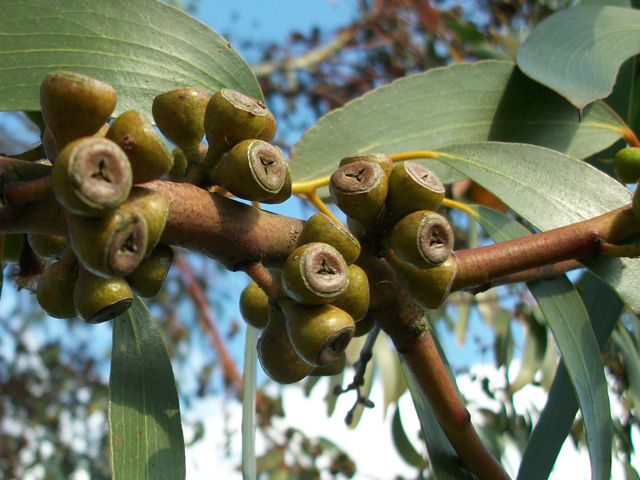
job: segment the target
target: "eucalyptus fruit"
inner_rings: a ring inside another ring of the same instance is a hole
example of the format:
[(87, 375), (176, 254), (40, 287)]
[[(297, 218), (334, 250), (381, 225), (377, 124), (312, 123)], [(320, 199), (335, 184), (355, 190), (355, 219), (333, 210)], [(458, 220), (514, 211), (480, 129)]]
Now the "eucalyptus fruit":
[(127, 199), (132, 185), (132, 173), (131, 166), (127, 157), (120, 147), (111, 140), (101, 138), (85, 137), (72, 142), (60, 151), (52, 170), (51, 176), (52, 188), (58, 202), (69, 211), (77, 215), (92, 216), (102, 216), (107, 211), (116, 207)]
[(68, 251), (60, 260), (53, 263), (46, 268), (39, 278), (36, 290), (36, 299), (43, 310), (50, 316), (56, 318), (71, 318), (76, 316), (76, 312), (73, 298), (73, 294), (78, 274), (79, 265), (76, 256), (70, 251)]
[(207, 105), (204, 120), (205, 133), (209, 144), (210, 153), (208, 157), (211, 162), (215, 163), (217, 156), (244, 140), (251, 139), (260, 139), (268, 142), (274, 138), (276, 128), (275, 119), (266, 107), (264, 103), (235, 90), (227, 89), (223, 89), (213, 94)]
[(345, 311), (331, 304), (319, 305), (301, 305), (289, 299), (283, 299), (280, 304), (286, 318), (286, 326), (290, 341), (298, 355), (305, 361), (314, 366), (326, 366), (336, 361), (345, 350), (355, 331), (355, 323), (352, 317)]
[(67, 215), (67, 220), (71, 247), (84, 267), (94, 274), (106, 277), (121, 277), (129, 274), (136, 268), (145, 256), (148, 242), (148, 230), (145, 217), (137, 211), (120, 208), (113, 210), (103, 217), (91, 218), (72, 215)]
[(173, 159), (174, 157), (172, 169), (168, 173), (169, 180), (176, 182), (182, 181), (184, 179), (189, 163), (185, 154), (181, 148), (177, 147), (172, 151)]
[(300, 381), (312, 371), (313, 367), (300, 358), (294, 349), (289, 339), (286, 327), (286, 320), (281, 310), (277, 307), (271, 307), (269, 314), (269, 319), (258, 340), (257, 347), (258, 358), (265, 373), (272, 379), (281, 384), (290, 384)]
[(287, 295), (297, 302), (305, 304), (323, 304), (332, 302), (346, 290), (348, 281), (346, 262), (337, 250), (328, 244), (317, 242), (313, 242), (297, 248), (287, 258), (282, 270), (282, 286)]
[(137, 267), (130, 274), (125, 277), (131, 288), (144, 298), (150, 298), (154, 297), (160, 292), (171, 266), (174, 257), (173, 250), (170, 246), (160, 244), (154, 248), (150, 255), (143, 259)]
[(448, 296), (456, 274), (457, 266), (454, 255), (449, 256), (445, 262), (438, 266), (430, 268), (422, 269), (416, 267), (402, 260), (391, 250), (386, 253), (385, 257), (396, 273), (400, 281), (414, 301), (424, 308), (429, 309), (439, 308), (445, 301)]
[(241, 293), (240, 300), (240, 310), (242, 317), (246, 323), (260, 329), (264, 328), (268, 322), (269, 314), (269, 300), (265, 292), (254, 282), (250, 282)]
[(165, 136), (182, 150), (189, 161), (199, 162), (200, 158), (199, 147), (204, 134), (204, 121), (205, 111), (210, 98), (204, 90), (194, 87), (169, 91), (155, 97), (152, 106), (152, 114), (157, 126)]
[(298, 238), (298, 245), (302, 245), (314, 242), (320, 242), (328, 244), (335, 248), (343, 257), (348, 266), (356, 261), (360, 254), (361, 248), (359, 241), (345, 228), (340, 224), (322, 213), (318, 213), (309, 218), (305, 223), (303, 228)]
[(43, 80), (40, 90), (40, 102), (43, 116), (47, 127), (55, 141), (58, 152), (72, 141), (79, 138), (92, 135), (99, 130), (110, 117), (116, 105), (116, 92), (111, 86), (94, 78), (76, 73), (60, 71), (49, 73)]
[(128, 310), (133, 300), (133, 293), (127, 281), (122, 278), (106, 278), (94, 275), (81, 267), (80, 269), (73, 293), (73, 299), (77, 315), (88, 323), (101, 323), (112, 319)]
[(150, 255), (160, 241), (169, 213), (169, 203), (160, 193), (140, 186), (136, 186), (132, 188), (129, 198), (121, 205), (121, 209), (139, 214), (144, 217), (147, 228), (147, 243), (145, 249), (146, 253)]
[(337, 205), (345, 214), (361, 223), (365, 230), (369, 230), (374, 226), (383, 207), (387, 196), (387, 177), (379, 164), (366, 161), (359, 161), (351, 163), (347, 163), (334, 172), (330, 179), (330, 192)]
[(30, 233), (27, 237), (28, 242), (34, 252), (41, 258), (54, 259), (60, 259), (69, 246), (67, 238), (63, 236), (38, 234)]
[(341, 167), (348, 164), (362, 161), (374, 163), (379, 164), (386, 176), (389, 177), (394, 165), (392, 159), (388, 156), (384, 154), (364, 154), (362, 155), (357, 155), (353, 156), (345, 157), (340, 161), (339, 166)]
[(432, 211), (421, 210), (407, 215), (394, 226), (390, 236), (390, 246), (401, 259), (414, 265), (419, 268), (429, 268), (443, 263), (449, 256), (453, 248), (454, 238), (453, 230), (446, 218)]
[(364, 318), (369, 308), (370, 297), (369, 284), (367, 276), (364, 270), (356, 264), (349, 266), (347, 274), (348, 278), (347, 287), (336, 299), (330, 302), (335, 306), (347, 312), (353, 319), (357, 323)]
[(626, 147), (617, 152), (614, 157), (614, 165), (615, 171), (619, 178), (625, 183), (636, 183), (640, 177), (640, 147)]
[(284, 187), (288, 172), (288, 168), (282, 150), (264, 141), (254, 139), (242, 141), (236, 145), (222, 157), (213, 174), (213, 180), (234, 195), (247, 200), (256, 201), (263, 201), (275, 198)]
[(410, 161), (406, 161), (395, 165), (389, 177), (387, 205), (389, 215), (393, 222), (412, 212), (420, 210), (429, 210), (434, 211), (441, 205), (445, 192), (444, 186), (440, 180), (432, 171), (420, 164)]
[(148, 121), (140, 112), (132, 110), (119, 115), (108, 130), (106, 137), (120, 146), (130, 160), (134, 184), (142, 183), (157, 179), (168, 173), (173, 166), (173, 156), (167, 146)]

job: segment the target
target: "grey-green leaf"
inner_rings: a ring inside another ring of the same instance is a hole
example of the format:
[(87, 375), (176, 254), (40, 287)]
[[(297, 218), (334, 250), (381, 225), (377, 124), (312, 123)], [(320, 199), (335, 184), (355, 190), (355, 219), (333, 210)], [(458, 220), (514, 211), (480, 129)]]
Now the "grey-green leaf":
[[(605, 103), (597, 103), (583, 113), (582, 122), (575, 109), (560, 96), (523, 75), (511, 62), (486, 61), (475, 64), (464, 64), (435, 69), (401, 79), (373, 91), (322, 118), (315, 126), (306, 131), (293, 150), (291, 166), (292, 179), (297, 182), (315, 179), (331, 174), (342, 157), (369, 152), (392, 153), (413, 150), (438, 149), (454, 144), (494, 140), (537, 144), (562, 151), (578, 158), (584, 158), (605, 148), (620, 138), (619, 129), (625, 125)], [(428, 165), (445, 180), (460, 178), (437, 161), (428, 161)]]
[[(578, 399), (584, 420), (592, 468), (592, 479), (609, 479), (611, 464), (611, 422), (606, 379), (598, 345), (587, 311), (576, 289), (565, 276), (556, 279), (532, 282), (528, 285), (548, 323), (561, 352), (563, 361)], [(501, 213), (480, 207), (478, 220), (494, 240), (501, 241), (528, 235), (529, 231), (524, 227)]]
[(255, 440), (256, 428), (256, 364), (258, 329), (247, 324), (245, 340), (242, 397), (242, 470), (244, 480), (255, 480), (257, 475), (256, 468)]
[(428, 464), (422, 456), (417, 451), (407, 436), (402, 423), (399, 405), (396, 408), (392, 422), (392, 440), (397, 451), (403, 460), (408, 464), (419, 469), (425, 468)]
[(143, 302), (135, 296), (132, 307), (124, 314), (113, 320), (113, 341), (109, 390), (109, 419), (113, 480), (180, 480), (185, 478), (185, 456), (178, 397), (171, 365), (160, 333)]
[(246, 63), (223, 37), (180, 10), (155, 0), (86, 2), (82, 0), (3, 0), (0, 4), (0, 15), (3, 19), (0, 26), (0, 110), (39, 110), (39, 86), (45, 75), (52, 70), (70, 70), (96, 77), (112, 85), (118, 93), (117, 113), (134, 108), (150, 115), (152, 99), (160, 93), (185, 86), (200, 87), (210, 92), (227, 86), (258, 98), (263, 98), (257, 81)]
[(580, 109), (592, 102), (606, 97), (611, 93), (619, 67), (627, 59), (640, 52), (640, 11), (616, 6), (579, 6), (556, 13), (539, 24), (520, 48), (517, 58), (519, 67), (530, 77), (559, 93)]
[[(518, 480), (531, 480), (548, 477), (563, 443), (570, 430), (578, 408), (578, 403), (565, 365), (560, 363), (551, 387), (545, 407), (533, 431), (523, 455), (518, 474)], [(600, 350), (605, 345), (620, 315), (623, 305), (617, 295), (593, 275), (588, 275), (582, 289), (581, 296), (590, 318)]]
[[(452, 157), (448, 161), (450, 165), (492, 192), (524, 218), (538, 228), (546, 230), (592, 218), (629, 203), (631, 199), (628, 190), (612, 178), (583, 162), (551, 150), (530, 145), (487, 142), (470, 145), (459, 145), (445, 150)], [(640, 260), (601, 257), (585, 262), (588, 267), (615, 290), (634, 311), (640, 311), (640, 291), (636, 288), (640, 283)]]

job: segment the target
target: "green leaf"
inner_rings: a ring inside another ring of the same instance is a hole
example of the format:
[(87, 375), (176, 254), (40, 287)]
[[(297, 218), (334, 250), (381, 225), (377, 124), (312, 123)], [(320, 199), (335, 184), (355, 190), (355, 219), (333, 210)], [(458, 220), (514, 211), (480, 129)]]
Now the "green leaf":
[(227, 86), (258, 98), (263, 98), (257, 82), (249, 67), (224, 38), (182, 11), (155, 0), (89, 2), (82, 0), (3, 0), (0, 4), (0, 15), (4, 20), (0, 27), (0, 110), (39, 110), (39, 89), (41, 81), (48, 72), (55, 70), (71, 70), (93, 76), (111, 84), (118, 93), (117, 113), (134, 108), (149, 115), (153, 98), (161, 92), (185, 86), (201, 87), (210, 92)]
[(327, 404), (326, 403), (327, 408), (326, 412), (328, 417), (332, 416), (335, 410), (337, 403), (338, 397), (335, 393), (335, 388), (339, 386), (341, 387), (343, 383), (344, 377), (344, 371), (336, 375), (330, 377), (326, 397), (325, 397)]
[(139, 298), (135, 297), (132, 307), (124, 314), (113, 320), (113, 341), (109, 390), (109, 421), (113, 479), (118, 480), (179, 480), (185, 478), (185, 456), (178, 397), (171, 365), (160, 333), (147, 308)]
[[(436, 480), (457, 480), (464, 479), (471, 480), (476, 477), (463, 467), (456, 453), (439, 424), (436, 416), (428, 400), (423, 394), (412, 373), (400, 357), (402, 368), (419, 420), (427, 449), (432, 472)], [(452, 374), (447, 364), (449, 376), (453, 379)], [(443, 355), (443, 361), (447, 362)]]
[[(606, 379), (597, 341), (589, 320), (589, 315), (576, 289), (566, 277), (562, 276), (552, 280), (530, 282), (528, 286), (534, 296), (552, 331), (579, 402), (583, 415), (592, 468), (592, 478), (609, 479), (611, 464), (611, 422)], [(530, 234), (526, 228), (502, 214), (487, 208), (478, 208), (480, 223), (494, 240), (501, 241)]]
[(403, 460), (408, 464), (419, 469), (425, 468), (428, 464), (422, 456), (417, 451), (407, 436), (402, 423), (399, 406), (397, 406), (392, 421), (392, 440), (397, 451)]
[(381, 331), (373, 347), (373, 353), (376, 364), (379, 370), (384, 392), (384, 404), (382, 408), (383, 415), (385, 415), (389, 406), (400, 398), (407, 388), (397, 356), (392, 348), (389, 344), (389, 338)]
[(254, 480), (257, 474), (256, 469), (255, 439), (256, 429), (256, 360), (258, 329), (247, 324), (245, 340), (242, 397), (242, 471), (244, 480)]
[[(605, 148), (620, 138), (619, 129), (624, 125), (614, 112), (603, 103), (597, 103), (584, 112), (581, 122), (573, 107), (558, 95), (529, 79), (509, 62), (486, 61), (475, 64), (464, 64), (435, 69), (401, 79), (373, 91), (322, 118), (315, 126), (306, 131), (293, 150), (291, 166), (292, 177), (297, 183), (330, 175), (343, 156), (369, 152), (392, 153), (411, 150), (438, 149), (454, 144), (494, 140), (537, 144), (562, 151), (579, 158), (584, 158)], [(436, 161), (425, 162), (445, 180), (460, 177)]]
[[(557, 456), (570, 430), (578, 408), (576, 397), (565, 365), (560, 362), (548, 396), (546, 405), (533, 431), (522, 458), (517, 479), (522, 480), (547, 478), (550, 474)], [(581, 297), (588, 312), (600, 350), (605, 345), (620, 315), (623, 305), (617, 295), (593, 275), (588, 275), (581, 293)]]
[(520, 368), (517, 375), (513, 381), (511, 381), (509, 387), (512, 393), (533, 382), (536, 373), (542, 367), (547, 347), (547, 329), (537, 321), (532, 315), (526, 323), (526, 341)]
[(640, 356), (638, 353), (637, 347), (631, 336), (622, 324), (618, 324), (617, 328), (613, 332), (611, 337), (613, 342), (619, 350), (624, 362), (628, 384), (628, 391), (629, 395), (633, 401), (634, 408), (637, 414), (640, 410)]
[[(447, 161), (450, 165), (489, 190), (520, 215), (539, 229), (547, 230), (591, 218), (630, 203), (630, 193), (626, 188), (610, 177), (583, 162), (551, 150), (530, 145), (487, 142), (470, 145), (460, 145), (446, 149), (451, 158)], [(640, 311), (640, 291), (636, 288), (640, 283), (640, 260), (603, 257), (585, 261), (586, 265), (604, 281), (615, 289), (624, 301), (635, 311)]]
[(520, 48), (517, 58), (518, 65), (528, 76), (559, 93), (577, 107), (581, 109), (595, 100), (605, 98), (611, 93), (619, 67), (627, 59), (640, 52), (640, 11), (614, 6), (579, 6), (556, 13), (539, 24)]

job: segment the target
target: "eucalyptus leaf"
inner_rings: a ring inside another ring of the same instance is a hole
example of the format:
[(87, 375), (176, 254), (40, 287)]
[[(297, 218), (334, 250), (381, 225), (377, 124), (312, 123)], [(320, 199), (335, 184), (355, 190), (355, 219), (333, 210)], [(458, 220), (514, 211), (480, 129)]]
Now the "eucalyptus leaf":
[[(562, 359), (578, 399), (584, 420), (592, 468), (592, 477), (598, 479), (609, 479), (611, 466), (612, 430), (606, 379), (598, 345), (587, 311), (576, 289), (566, 277), (562, 276), (552, 280), (542, 280), (528, 283), (529, 288), (534, 296), (552, 331), (562, 355)], [(492, 238), (498, 242), (527, 235), (530, 231), (501, 213), (482, 207), (477, 210), (479, 214), (478, 220)]]
[[(551, 472), (558, 454), (570, 430), (578, 409), (578, 403), (565, 365), (560, 363), (552, 384), (545, 407), (533, 431), (523, 455), (518, 474), (518, 480), (532, 480), (540, 478), (547, 478)], [(600, 350), (604, 347), (620, 315), (623, 305), (617, 295), (593, 275), (588, 275), (582, 289), (581, 296), (590, 318)]]
[(535, 80), (559, 93), (580, 110), (595, 100), (607, 97), (612, 91), (618, 70), (624, 61), (634, 55), (640, 53), (640, 11), (616, 6), (599, 6), (587, 5), (572, 8), (556, 13), (540, 23), (523, 44), (518, 52), (517, 61), (522, 71)]
[(383, 415), (386, 415), (389, 406), (397, 401), (407, 389), (406, 384), (398, 359), (397, 355), (390, 345), (388, 337), (381, 331), (374, 345), (373, 354), (380, 373), (384, 394), (384, 404), (382, 408)]
[[(460, 145), (446, 149), (449, 164), (496, 195), (507, 205), (537, 228), (547, 230), (584, 220), (600, 215), (629, 203), (631, 199), (629, 191), (615, 180), (586, 163), (548, 149), (529, 145), (492, 142)], [(583, 262), (596, 274), (616, 291), (632, 310), (640, 312), (640, 291), (636, 288), (640, 283), (640, 260), (600, 257)]]
[(177, 391), (170, 361), (160, 333), (147, 308), (139, 298), (135, 297), (131, 309), (113, 320), (113, 341), (109, 390), (109, 422), (113, 480), (180, 480), (185, 478), (185, 449)]
[[(344, 156), (373, 152), (390, 153), (414, 150), (433, 150), (456, 144), (492, 140), (529, 143), (549, 147), (578, 158), (584, 158), (604, 149), (620, 138), (620, 130), (625, 125), (612, 110), (601, 102), (586, 110), (581, 118), (572, 106), (560, 96), (527, 78), (511, 62), (486, 61), (473, 64), (454, 65), (403, 78), (373, 91), (328, 114), (305, 133), (292, 150), (291, 175), (296, 183), (330, 175)], [(423, 162), (433, 168), (444, 182), (461, 177), (436, 160)]]
[(397, 451), (403, 460), (408, 464), (416, 468), (421, 469), (425, 468), (428, 464), (422, 456), (418, 453), (405, 432), (402, 422), (400, 410), (399, 406), (397, 406), (392, 421), (392, 440)]
[(247, 324), (245, 339), (242, 397), (242, 471), (244, 480), (255, 480), (257, 475), (256, 466), (255, 440), (256, 428), (256, 364), (258, 329)]
[(260, 88), (250, 68), (224, 38), (182, 11), (155, 0), (89, 2), (82, 0), (3, 0), (0, 4), (0, 15), (3, 19), (0, 28), (0, 110), (39, 110), (39, 85), (47, 73), (56, 70), (69, 70), (95, 77), (112, 85), (119, 95), (116, 114), (133, 108), (149, 115), (153, 98), (160, 93), (182, 87), (200, 87), (210, 92), (226, 87), (235, 89), (262, 100)]

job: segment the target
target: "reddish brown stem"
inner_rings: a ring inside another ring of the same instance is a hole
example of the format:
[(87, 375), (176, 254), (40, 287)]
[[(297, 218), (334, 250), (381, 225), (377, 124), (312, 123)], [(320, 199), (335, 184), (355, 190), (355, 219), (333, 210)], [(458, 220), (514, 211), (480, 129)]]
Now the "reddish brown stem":
[(182, 258), (178, 257), (174, 260), (174, 264), (181, 274), (183, 281), (200, 312), (201, 326), (205, 332), (212, 346), (217, 353), (220, 360), (223, 376), (226, 385), (232, 388), (239, 394), (242, 392), (242, 376), (228, 351), (215, 322), (211, 315), (208, 302), (204, 294), (191, 270)]
[(271, 302), (277, 302), (280, 296), (280, 283), (262, 263), (258, 262), (247, 266), (244, 270), (247, 275), (266, 293)]

